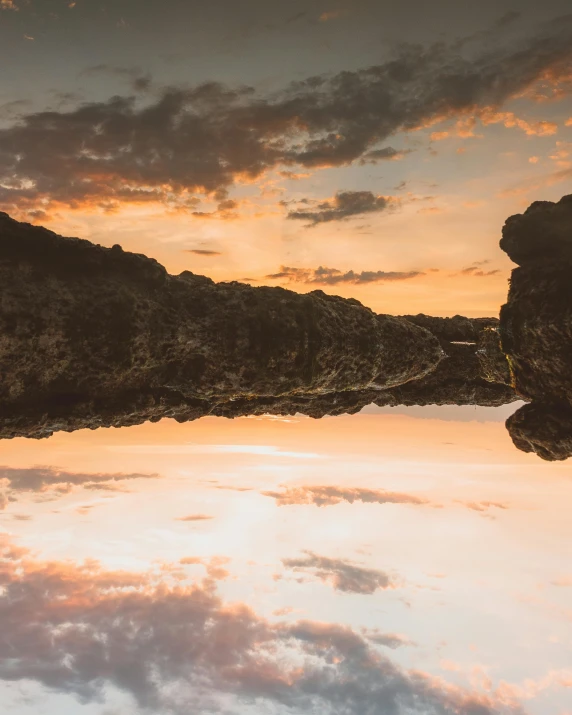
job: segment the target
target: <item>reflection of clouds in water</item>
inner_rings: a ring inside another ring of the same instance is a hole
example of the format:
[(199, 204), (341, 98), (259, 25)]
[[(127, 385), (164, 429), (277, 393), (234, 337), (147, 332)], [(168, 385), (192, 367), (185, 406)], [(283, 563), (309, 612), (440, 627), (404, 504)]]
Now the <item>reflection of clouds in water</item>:
[(332, 586), (335, 590), (348, 593), (367, 594), (372, 594), (379, 589), (386, 589), (395, 588), (397, 584), (394, 577), (380, 570), (364, 567), (344, 559), (337, 559), (320, 556), (309, 551), (305, 551), (306, 556), (295, 558), (283, 559), (282, 562), (285, 567), (296, 572), (309, 573)]
[(126, 491), (120, 483), (140, 479), (159, 479), (159, 474), (131, 473), (85, 473), (69, 472), (50, 466), (38, 466), (27, 468), (14, 468), (3, 466), (0, 470), (0, 486), (3, 490), (0, 494), (0, 509), (6, 507), (9, 502), (17, 500), (18, 496), (25, 493), (39, 495), (44, 495), (54, 498), (70, 493), (76, 488), (82, 488), (90, 490), (113, 491)]
[(356, 502), (386, 504), (409, 504), (418, 505), (429, 504), (428, 500), (411, 494), (392, 492), (382, 489), (374, 489), (350, 487), (326, 486), (318, 486), (285, 487), (282, 492), (270, 491), (263, 491), (262, 495), (274, 498), (278, 506), (312, 504), (318, 506), (329, 506), (338, 504), (343, 502), (352, 503)]
[[(245, 605), (224, 603), (215, 591), (216, 574), (207, 573), (221, 564), (208, 562), (206, 579), (189, 584), (177, 569), (162, 568), (159, 574), (104, 570), (96, 563), (44, 562), (33, 559), (28, 552), (4, 539), (2, 544), (0, 614), (5, 625), (0, 643), (0, 678), (10, 681), (31, 680), (87, 701), (99, 700), (110, 685), (130, 694), (141, 709), (164, 713), (189, 713), (189, 708), (219, 712), (240, 712), (241, 703), (268, 712), (313, 712), (354, 715), (389, 713), (397, 715), (487, 715), (522, 712), (518, 705), (489, 692), (464, 690), (418, 671), (405, 671), (375, 649), (377, 645), (395, 647), (400, 636), (359, 634), (346, 626), (309, 621), (275, 622), (263, 619)], [(185, 562), (192, 566), (200, 561), (191, 557)]]

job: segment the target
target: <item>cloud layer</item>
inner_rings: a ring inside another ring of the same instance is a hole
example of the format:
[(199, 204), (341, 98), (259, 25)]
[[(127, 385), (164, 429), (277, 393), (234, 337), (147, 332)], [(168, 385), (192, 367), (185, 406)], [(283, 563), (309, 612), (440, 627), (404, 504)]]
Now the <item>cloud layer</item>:
[[(160, 574), (106, 571), (92, 561), (82, 564), (39, 561), (4, 538), (0, 546), (0, 617), (4, 626), (0, 643), (0, 678), (8, 681), (33, 680), (53, 690), (73, 695), (87, 702), (103, 698), (110, 685), (131, 695), (140, 710), (175, 715), (199, 712), (236, 714), (254, 706), (268, 713), (284, 712), (359, 715), (383, 713), (398, 715), (511, 715), (523, 712), (518, 705), (489, 692), (468, 691), (417, 671), (406, 671), (376, 650), (376, 638), (357, 633), (346, 626), (304, 620), (291, 623), (263, 619), (242, 603), (228, 604), (219, 599), (213, 578), (184, 584), (184, 563), (171, 570), (172, 583), (168, 583), (169, 569), (165, 564)], [(189, 567), (197, 563), (197, 559), (188, 559)]]
[(299, 487), (288, 487), (281, 492), (271, 491), (263, 491), (263, 495), (275, 498), (278, 506), (311, 504), (318, 506), (330, 506), (345, 502), (352, 503), (357, 502), (387, 504), (385, 503), (422, 505), (429, 504), (428, 500), (410, 494), (386, 491), (381, 489), (353, 488), (330, 486), (303, 486)]
[[(404, 46), (394, 58), (376, 66), (291, 83), (283, 91), (264, 97), (249, 87), (232, 88), (213, 82), (190, 88), (168, 87), (150, 100), (148, 93), (113, 97), (107, 101), (84, 104), (68, 111), (45, 111), (23, 115), (14, 124), (0, 130), (0, 205), (40, 208), (51, 201), (71, 208), (89, 205), (111, 210), (122, 202), (160, 201), (167, 205), (196, 210), (196, 193), (212, 194), (220, 202), (235, 181), (256, 179), (269, 169), (279, 167), (335, 167), (392, 154), (388, 147), (378, 146), (396, 133), (431, 126), (445, 119), (483, 115), (487, 121), (509, 121), (497, 110), (510, 98), (527, 92), (540, 78), (567, 76), (572, 55), (572, 18), (566, 16), (538, 30), (538, 34), (512, 47), (486, 48), (471, 56), (462, 56), (460, 45)], [(344, 211), (334, 204), (324, 210), (327, 217)]]
[(265, 279), (320, 285), (357, 284), (365, 284), (408, 280), (423, 275), (422, 271), (364, 271), (357, 273), (352, 270), (344, 272), (338, 269), (320, 266), (315, 269), (281, 266), (277, 273), (266, 275)]

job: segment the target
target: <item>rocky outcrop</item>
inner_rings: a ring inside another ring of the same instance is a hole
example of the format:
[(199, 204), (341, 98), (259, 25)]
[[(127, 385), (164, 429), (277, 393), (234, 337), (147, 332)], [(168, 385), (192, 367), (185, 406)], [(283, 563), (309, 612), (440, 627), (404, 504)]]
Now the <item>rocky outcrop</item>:
[(430, 375), (401, 386), (384, 390), (347, 391), (319, 394), (295, 394), (280, 396), (253, 396), (228, 399), (194, 399), (184, 397), (180, 392), (165, 390), (152, 393), (125, 393), (105, 399), (22, 406), (0, 413), (0, 439), (17, 437), (44, 438), (58, 431), (74, 431), (79, 429), (105, 427), (125, 427), (170, 417), (182, 423), (206, 416), (232, 418), (250, 415), (288, 415), (303, 414), (313, 418), (320, 418), (328, 415), (355, 414), (371, 403), (380, 406), (415, 405), (468, 405), (499, 406), (519, 399), (509, 386), (487, 382), (479, 374), (480, 362), (471, 346), (450, 345), (447, 355)]
[(515, 446), (523, 452), (533, 452), (543, 459), (549, 461), (559, 461), (568, 459), (572, 454), (572, 408), (566, 405), (560, 405), (552, 403), (535, 402), (525, 405), (515, 412), (506, 422), (506, 426)]
[(174, 398), (179, 401), (235, 399), (256, 396), (317, 395), (350, 390), (387, 389), (427, 375), (444, 356), (438, 341), (429, 331), (394, 316), (377, 315), (356, 300), (348, 300), (316, 291), (304, 296), (281, 288), (255, 287), (238, 283), (215, 284), (212, 280), (186, 272), (173, 277), (153, 259), (125, 252), (118, 246), (108, 249), (80, 239), (63, 238), (47, 230), (16, 222), (4, 214), (0, 215), (0, 401), (3, 413), (101, 403), (129, 401), (133, 395), (143, 402)]
[(513, 215), (507, 219), (503, 228), (500, 246), (517, 266), (535, 265), (548, 259), (558, 261), (563, 260), (568, 261), (572, 260), (572, 195), (563, 196), (559, 202), (539, 201), (532, 203), (523, 214)]
[(502, 349), (508, 358), (512, 382), (518, 395), (534, 404), (521, 408), (506, 424), (517, 448), (533, 452), (545, 459), (564, 459), (572, 454), (572, 422), (569, 411), (572, 407), (572, 196), (565, 196), (557, 203), (536, 201), (523, 214), (510, 217), (505, 224), (501, 246), (519, 266), (512, 273), (508, 298), (500, 313), (500, 332)]
[(516, 398), (510, 386), (491, 384), (483, 375), (480, 342), (483, 330), (496, 330), (496, 319), (434, 318), (424, 315), (400, 317), (377, 315), (356, 301), (329, 296), (318, 290), (304, 296), (281, 288), (255, 288), (239, 283), (214, 284), (210, 279), (187, 272), (172, 277), (155, 260), (125, 252), (117, 245), (109, 250), (80, 239), (63, 238), (47, 230), (19, 223), (0, 213), (0, 277), (2, 284), (0, 311), (0, 437), (45, 437), (59, 430), (131, 425), (171, 417), (183, 422), (207, 415), (234, 417), (249, 414), (306, 414), (313, 417), (356, 412), (368, 404), (502, 404)]

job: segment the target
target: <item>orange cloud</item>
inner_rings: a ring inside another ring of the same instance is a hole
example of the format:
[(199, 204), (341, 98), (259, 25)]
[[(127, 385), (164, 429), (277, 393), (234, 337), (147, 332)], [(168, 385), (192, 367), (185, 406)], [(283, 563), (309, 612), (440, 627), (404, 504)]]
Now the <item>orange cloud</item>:
[(438, 132), (434, 132), (430, 135), (430, 139), (433, 141), (440, 141), (444, 139), (449, 138), (452, 134), (448, 131), (442, 131)]
[(0, 0), (0, 10), (11, 10), (16, 11), (19, 9), (18, 8), (15, 3), (11, 0)]
[(550, 101), (558, 101), (569, 95), (572, 90), (572, 72), (566, 67), (558, 66), (544, 70), (533, 84), (517, 95), (517, 97), (525, 97), (538, 103), (542, 103)]
[(558, 126), (556, 123), (547, 121), (539, 121), (531, 123), (525, 120), (519, 118), (512, 112), (501, 112), (497, 111), (492, 108), (487, 108), (479, 112), (479, 117), (483, 125), (487, 126), (491, 124), (501, 123), (508, 128), (517, 127), (525, 132), (528, 136), (548, 136), (556, 134), (558, 130)]

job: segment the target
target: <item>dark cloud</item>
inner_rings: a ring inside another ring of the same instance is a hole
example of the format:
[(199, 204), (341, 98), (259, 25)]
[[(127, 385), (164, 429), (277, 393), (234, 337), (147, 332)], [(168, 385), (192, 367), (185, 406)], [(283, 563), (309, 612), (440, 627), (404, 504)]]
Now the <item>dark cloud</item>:
[(269, 712), (315, 713), (354, 715), (516, 715), (523, 712), (519, 706), (497, 700), (496, 696), (466, 690), (416, 670), (408, 672), (380, 653), (372, 639), (345, 626), (306, 620), (292, 623), (267, 621), (242, 603), (225, 603), (218, 595), (212, 578), (190, 584), (174, 571), (172, 582), (167, 581), (169, 569), (162, 570), (162, 581), (152, 574), (104, 570), (92, 561), (81, 564), (39, 561), (6, 540), (0, 545), (0, 616), (3, 626), (0, 642), (0, 679), (12, 682), (32, 680), (51, 690), (77, 696), (82, 702), (104, 701), (107, 688), (115, 687), (133, 697), (137, 711), (172, 715), (186, 715), (190, 712), (235, 713), (256, 707)]
[(281, 560), (284, 566), (297, 572), (310, 573), (321, 580), (330, 584), (335, 590), (349, 593), (366, 594), (372, 594), (379, 589), (388, 589), (397, 586), (392, 577), (385, 572), (360, 566), (350, 561), (342, 559), (335, 559), (317, 555), (309, 551), (305, 551), (306, 556)]
[(130, 473), (82, 473), (68, 472), (47, 466), (39, 466), (27, 468), (12, 468), (4, 466), (0, 466), (0, 496), (0, 508), (5, 507), (9, 501), (15, 501), (20, 493), (68, 493), (75, 487), (81, 487), (92, 490), (98, 490), (115, 491), (120, 489), (120, 483), (128, 480), (158, 478), (158, 474)]
[(335, 269), (320, 266), (316, 269), (311, 269), (282, 266), (279, 272), (265, 276), (266, 279), (322, 285), (353, 284), (366, 284), (378, 282), (386, 282), (406, 280), (425, 274), (419, 271), (396, 272), (392, 271), (364, 271), (357, 273), (351, 270), (345, 272)]
[(217, 256), (222, 255), (221, 252), (211, 250), (201, 249), (187, 249), (185, 252), (203, 256)]
[(318, 506), (330, 506), (345, 502), (352, 503), (356, 502), (385, 504), (386, 503), (422, 505), (429, 504), (428, 500), (410, 494), (386, 491), (380, 489), (350, 488), (330, 486), (303, 486), (299, 487), (288, 487), (281, 492), (271, 491), (263, 491), (262, 495), (275, 498), (278, 506), (312, 504)]
[(75, 207), (87, 203), (110, 210), (119, 202), (161, 201), (168, 206), (195, 209), (194, 193), (225, 192), (237, 178), (254, 179), (270, 168), (344, 166), (380, 149), (379, 145), (398, 132), (416, 130), (450, 117), (473, 116), (487, 109), (500, 107), (506, 100), (527, 90), (540, 77), (565, 75), (572, 56), (572, 17), (563, 17), (538, 30), (537, 34), (512, 47), (507, 43), (463, 56), (458, 47), (440, 43), (430, 47), (404, 46), (394, 58), (382, 64), (355, 71), (346, 71), (330, 76), (316, 76), (288, 85), (282, 92), (264, 96), (247, 87), (230, 88), (213, 82), (190, 88), (167, 88), (158, 99), (145, 102), (135, 96), (116, 96), (104, 102), (87, 103), (68, 111), (46, 111), (28, 114), (0, 132), (0, 203), (5, 207), (36, 208), (42, 199)]
[(378, 196), (369, 191), (346, 191), (337, 193), (333, 199), (319, 203), (313, 208), (289, 211), (287, 215), (287, 219), (309, 221), (308, 226), (314, 226), (320, 223), (345, 220), (368, 213), (381, 212), (387, 210), (395, 203), (391, 197)]

